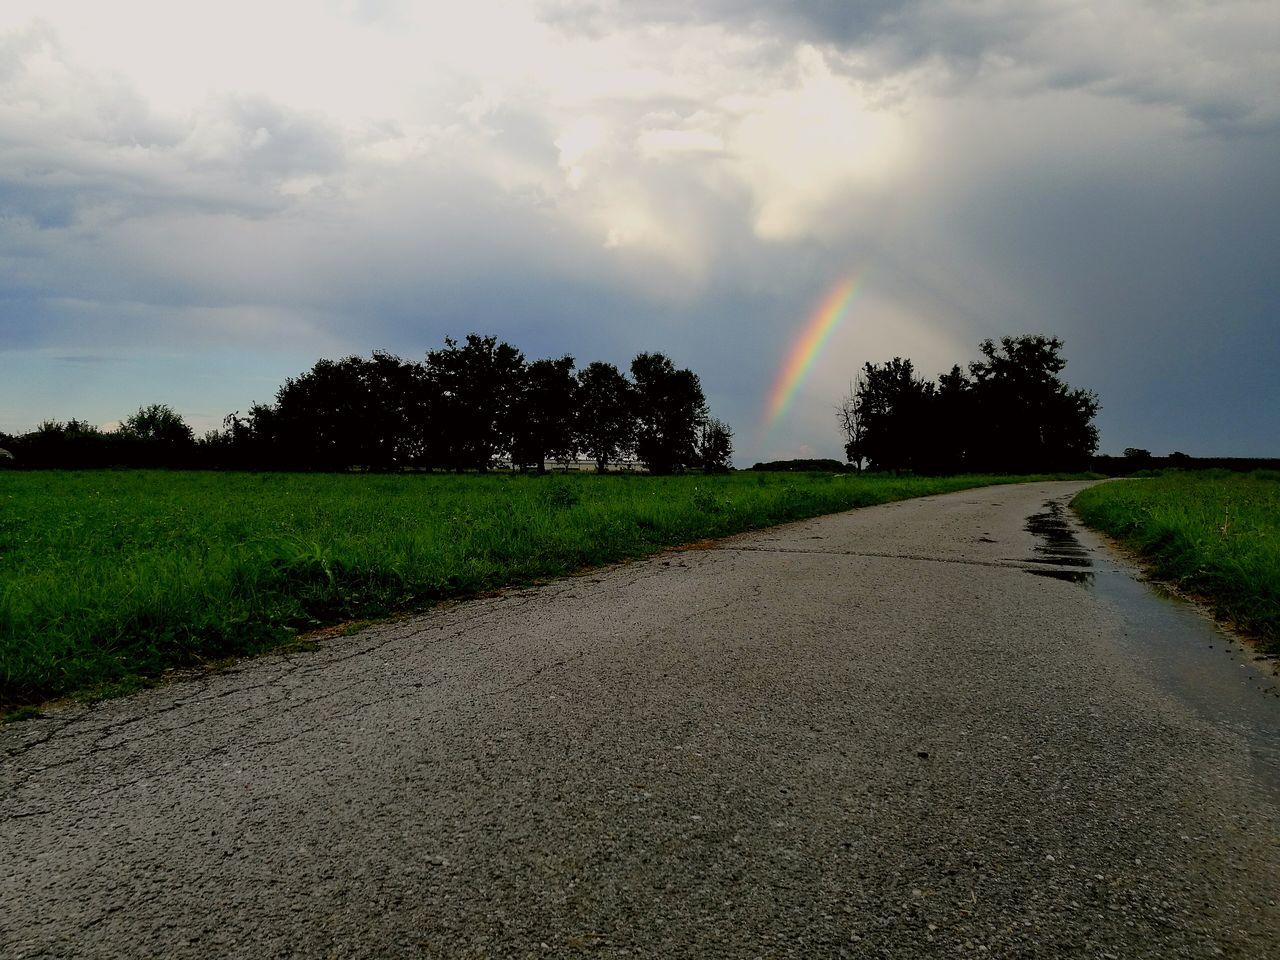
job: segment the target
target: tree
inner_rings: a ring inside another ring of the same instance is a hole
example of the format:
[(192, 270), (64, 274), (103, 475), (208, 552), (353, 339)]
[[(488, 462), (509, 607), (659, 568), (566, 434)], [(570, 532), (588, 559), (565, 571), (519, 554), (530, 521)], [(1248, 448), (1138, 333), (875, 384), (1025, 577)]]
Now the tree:
[(847, 462), (860, 472), (864, 456), (865, 426), (859, 397), (864, 388), (865, 378), (860, 373), (851, 384), (847, 395), (843, 397), (840, 405), (837, 409), (837, 417), (844, 440), (844, 448)]
[(444, 349), (427, 353), (425, 370), (436, 408), (433, 412), (432, 436), (438, 447), (429, 453), (431, 461), (459, 471), (466, 469), (487, 470), (496, 456), (509, 449), (512, 433), (513, 416), (524, 376), (525, 362), (522, 351), (494, 337), (469, 334), (461, 345), (451, 338), (446, 338)]
[(270, 410), (255, 408), (254, 423), (272, 453), (276, 465), (305, 470), (343, 470), (375, 461), (378, 438), (370, 428), (369, 419), (371, 404), (365, 376), (365, 360), (354, 355), (335, 361), (321, 358), (307, 373), (286, 380), (277, 392), (274, 408)]
[(927, 446), (917, 468), (935, 474), (962, 472), (967, 469), (973, 431), (980, 428), (975, 421), (973, 410), (973, 384), (959, 365), (953, 365), (950, 371), (939, 376), (935, 390), (929, 404), (922, 439)]
[(432, 399), (423, 366), (377, 350), (359, 366), (366, 436), (360, 446), (361, 465), (378, 470), (395, 470), (424, 461), (428, 444)]
[[(132, 465), (158, 467), (189, 466), (195, 454), (195, 438), (192, 429), (182, 417), (165, 404), (152, 404), (141, 408), (122, 423), (117, 432), (122, 459)], [(77, 424), (73, 421), (67, 425), (71, 428)]]
[(558, 359), (539, 359), (527, 365), (513, 411), (511, 448), (513, 465), (522, 466), (536, 465), (539, 473), (545, 473), (547, 459), (566, 460), (573, 456), (575, 444), (574, 427), (578, 383), (574, 376), (574, 358), (567, 355)]
[(872, 469), (897, 471), (917, 469), (925, 462), (927, 449), (925, 440), (930, 402), (935, 392), (934, 384), (916, 378), (912, 361), (896, 357), (883, 365), (864, 364), (861, 381), (855, 394), (863, 431), (860, 451), (867, 459)]
[(699, 428), (707, 419), (706, 403), (698, 377), (687, 369), (677, 369), (669, 358), (659, 353), (641, 353), (632, 361), (631, 370), (637, 396), (637, 454), (652, 473), (664, 474), (679, 471), (695, 465), (698, 459), (697, 446)]
[(936, 473), (966, 470), (998, 472), (1043, 472), (1077, 470), (1086, 467), (1097, 446), (1097, 430), (1093, 422), (1100, 405), (1092, 391), (1070, 389), (1059, 377), (1067, 361), (1061, 356), (1061, 339), (1029, 334), (981, 343), (982, 360), (970, 363), (968, 377), (958, 365), (932, 383), (917, 379), (911, 361), (897, 358), (883, 365), (865, 364), (860, 381), (839, 410), (847, 449), (866, 457), (874, 468)]
[(1097, 448), (1098, 436), (1093, 420), (1100, 407), (1096, 394), (1085, 390), (1071, 390), (1059, 377), (1067, 362), (1061, 355), (1063, 340), (1041, 335), (1005, 336), (997, 343), (987, 338), (979, 347), (984, 358), (968, 365), (973, 379), (974, 416), (980, 428), (973, 432), (970, 454), (972, 468), (1005, 472), (1043, 472), (1084, 469)]
[(137, 446), (116, 433), (108, 433), (85, 421), (72, 419), (64, 422), (49, 420), (43, 421), (31, 432), (9, 438), (5, 445), (17, 461), (28, 467), (47, 468), (90, 468), (117, 465), (135, 465)]
[(733, 433), (726, 423), (717, 419), (708, 419), (702, 426), (700, 431), (698, 451), (700, 465), (706, 473), (719, 473), (728, 472), (731, 468), (733, 447), (732, 442)]
[(615, 365), (594, 361), (577, 374), (577, 411), (575, 421), (576, 446), (596, 461), (598, 472), (605, 473), (608, 463), (632, 452), (636, 435), (635, 398), (633, 386)]
[(182, 417), (165, 404), (153, 404), (139, 408), (137, 412), (126, 419), (120, 427), (120, 434), (139, 442), (172, 449), (189, 447), (194, 444), (194, 432)]

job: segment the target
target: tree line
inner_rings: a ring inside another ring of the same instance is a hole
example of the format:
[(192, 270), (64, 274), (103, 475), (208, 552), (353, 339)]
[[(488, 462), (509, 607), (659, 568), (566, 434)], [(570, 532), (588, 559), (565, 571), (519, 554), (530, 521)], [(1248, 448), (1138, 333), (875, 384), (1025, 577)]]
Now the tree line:
[(1098, 444), (1098, 431), (1093, 421), (1101, 405), (1092, 391), (1070, 388), (1059, 376), (1067, 363), (1061, 353), (1064, 341), (1055, 337), (1029, 335), (985, 340), (979, 346), (981, 358), (962, 369), (958, 364), (932, 382), (918, 377), (911, 360), (898, 357), (881, 364), (865, 363), (837, 411), (848, 461), (857, 466), (868, 465), (870, 469), (939, 474), (967, 472), (1024, 473), (1077, 471), (1087, 469)]
[(698, 376), (661, 353), (639, 353), (630, 364), (629, 377), (611, 363), (593, 362), (578, 370), (573, 356), (528, 361), (519, 349), (494, 337), (469, 334), (461, 342), (450, 338), (418, 362), (384, 352), (319, 361), (307, 372), (285, 381), (271, 402), (228, 415), (220, 428), (198, 438), (180, 416), (164, 404), (144, 407), (111, 432), (81, 421), (46, 422), (22, 436), (0, 435), (0, 446), (11, 452), (17, 465), (35, 467), (139, 466), (253, 469), (394, 471), (407, 469), (488, 470), (499, 464), (544, 472), (548, 463), (590, 458), (603, 473), (610, 463), (633, 458), (657, 474), (699, 469), (715, 472), (730, 469), (733, 431), (710, 415)]

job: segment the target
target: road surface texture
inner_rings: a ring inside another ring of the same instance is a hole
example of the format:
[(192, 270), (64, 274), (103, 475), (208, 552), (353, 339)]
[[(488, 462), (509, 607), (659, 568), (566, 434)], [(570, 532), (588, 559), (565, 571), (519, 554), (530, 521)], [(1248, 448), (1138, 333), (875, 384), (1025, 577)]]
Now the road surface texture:
[(20, 724), (0, 732), (0, 957), (1280, 957), (1280, 702), (1272, 674), (1187, 607), (1159, 597), (1061, 509), (1080, 484), (1040, 484), (969, 491), (830, 516), (447, 608), (323, 642), (320, 651), (241, 663), (227, 672)]

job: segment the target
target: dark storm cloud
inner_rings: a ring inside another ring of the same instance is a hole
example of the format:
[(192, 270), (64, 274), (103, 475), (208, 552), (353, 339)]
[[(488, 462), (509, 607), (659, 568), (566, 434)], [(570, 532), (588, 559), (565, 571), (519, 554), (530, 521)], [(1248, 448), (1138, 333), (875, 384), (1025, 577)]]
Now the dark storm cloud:
[[(1243, 135), (1280, 130), (1280, 106), (1270, 89), (1275, 77), (1274, 48), (1280, 37), (1274, 12), (1251, 0), (1229, 0), (1223, 3), (1068, 5), (1044, 0), (999, 0), (977, 4), (960, 0), (873, 0), (861, 4), (834, 0), (722, 0), (693, 4), (667, 0), (630, 0), (618, 4), (594, 0), (566, 0), (547, 7), (547, 21), (564, 29), (599, 34), (620, 23), (717, 24), (731, 30), (749, 30), (784, 45), (802, 41), (832, 50), (834, 64), (872, 85), (910, 71), (928, 71), (928, 84), (940, 95), (1027, 95), (1038, 90), (1079, 89), (1177, 110), (1216, 134)], [(765, 46), (760, 55), (775, 60), (778, 50)]]
[(1278, 145), (1274, 139), (1254, 141), (1209, 165), (1192, 166), (1169, 146), (1162, 164), (1092, 170), (1088, 180), (1066, 181), (1061, 172), (1012, 176), (999, 186), (969, 193), (952, 213), (953, 227), (982, 248), (984, 259), (999, 264), (1033, 290), (1039, 312), (1025, 322), (1066, 335), (1074, 376), (1099, 387), (1105, 406), (1100, 423), (1113, 450), (1129, 445), (1174, 449), (1184, 442), (1190, 422), (1221, 451), (1240, 449), (1260, 454), (1275, 446), (1277, 422), (1261, 408), (1275, 403), (1274, 372), (1280, 365), (1275, 309), (1280, 293), (1275, 251), (1280, 249), (1280, 179), (1273, 161)]

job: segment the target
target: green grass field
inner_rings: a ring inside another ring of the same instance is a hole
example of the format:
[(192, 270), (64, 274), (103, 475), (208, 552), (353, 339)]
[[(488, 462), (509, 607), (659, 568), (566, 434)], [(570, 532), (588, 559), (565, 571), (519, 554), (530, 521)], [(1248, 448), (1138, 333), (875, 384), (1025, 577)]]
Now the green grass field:
[(1280, 653), (1280, 474), (1262, 471), (1246, 474), (1207, 472), (1171, 472), (1152, 478), (1116, 481), (1089, 488), (1075, 497), (1072, 505), (1085, 523), (1113, 535), (1151, 563), (1153, 575), (1211, 603), (1218, 615), (1262, 639), (1273, 652)]
[(67, 693), (99, 695), (130, 687), (165, 670), (277, 647), (309, 628), (426, 607), (438, 600), (569, 573), (582, 567), (641, 556), (669, 546), (839, 510), (1007, 480), (993, 477), (909, 478), (846, 475), (741, 473), (719, 476), (322, 475), (102, 471), (0, 473), (0, 713)]

